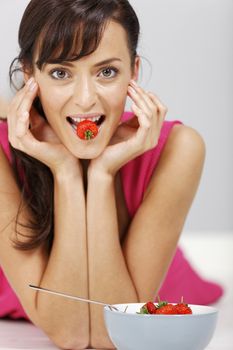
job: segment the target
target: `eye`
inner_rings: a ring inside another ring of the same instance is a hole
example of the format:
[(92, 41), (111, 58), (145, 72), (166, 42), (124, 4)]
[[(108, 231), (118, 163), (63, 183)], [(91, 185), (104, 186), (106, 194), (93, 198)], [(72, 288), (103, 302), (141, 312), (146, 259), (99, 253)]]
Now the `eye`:
[(55, 69), (51, 71), (50, 74), (52, 77), (53, 78), (59, 80), (63, 80), (68, 78), (69, 76), (69, 75), (65, 70), (61, 69)]
[(100, 73), (100, 77), (101, 76), (108, 79), (111, 78), (115, 77), (117, 75), (118, 71), (119, 70), (114, 67), (106, 67), (108, 68), (104, 68)]

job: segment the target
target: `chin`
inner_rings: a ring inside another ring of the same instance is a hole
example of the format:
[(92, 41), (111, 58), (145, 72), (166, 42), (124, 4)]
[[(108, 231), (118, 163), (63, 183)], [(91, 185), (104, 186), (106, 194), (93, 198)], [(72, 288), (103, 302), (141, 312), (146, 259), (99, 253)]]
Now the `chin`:
[(105, 150), (109, 143), (111, 139), (112, 135), (117, 127), (117, 125), (113, 127), (111, 126), (110, 128), (106, 127), (101, 129), (96, 137), (90, 140), (82, 140), (77, 137), (78, 136), (74, 134), (72, 129), (72, 136), (69, 140), (66, 146), (73, 155), (79, 159), (91, 160), (96, 158)]
[(98, 147), (98, 149), (95, 145), (95, 147), (91, 147), (87, 148), (85, 146), (85, 149), (81, 150), (76, 150), (71, 153), (75, 154), (73, 155), (79, 159), (82, 159), (89, 160), (97, 158), (103, 151), (105, 149), (101, 147), (102, 148)]

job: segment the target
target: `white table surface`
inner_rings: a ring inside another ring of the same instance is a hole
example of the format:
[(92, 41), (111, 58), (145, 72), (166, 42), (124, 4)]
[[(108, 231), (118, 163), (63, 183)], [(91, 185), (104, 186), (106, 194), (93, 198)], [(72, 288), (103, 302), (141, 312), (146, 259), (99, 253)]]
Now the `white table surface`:
[[(219, 310), (219, 317), (216, 330), (213, 338), (206, 350), (233, 350), (233, 290), (233, 260), (232, 256), (233, 248), (233, 233), (222, 233), (208, 233), (204, 235), (200, 233), (184, 234), (180, 243), (189, 258), (197, 268), (201, 271), (204, 276), (213, 278), (224, 285), (226, 289), (224, 297), (215, 305)], [(45, 334), (40, 330), (31, 324), (24, 321), (0, 320), (0, 348), (5, 350), (28, 349), (46, 350), (59, 349), (53, 345)], [(148, 350), (150, 349), (141, 349)]]

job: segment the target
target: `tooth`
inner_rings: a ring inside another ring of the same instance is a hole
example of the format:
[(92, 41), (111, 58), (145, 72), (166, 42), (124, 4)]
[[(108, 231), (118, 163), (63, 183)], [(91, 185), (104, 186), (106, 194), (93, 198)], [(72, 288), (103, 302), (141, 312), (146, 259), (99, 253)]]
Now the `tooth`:
[(75, 123), (79, 123), (84, 120), (89, 120), (94, 122), (99, 120), (101, 117), (101, 115), (98, 115), (100, 116), (86, 118), (76, 117), (70, 117)]

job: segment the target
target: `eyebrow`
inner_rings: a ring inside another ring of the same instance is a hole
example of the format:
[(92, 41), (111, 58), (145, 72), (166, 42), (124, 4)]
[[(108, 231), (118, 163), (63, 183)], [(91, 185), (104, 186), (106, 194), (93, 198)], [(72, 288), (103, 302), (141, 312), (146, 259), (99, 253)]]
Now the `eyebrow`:
[(94, 67), (98, 67), (103, 65), (111, 63), (115, 61), (119, 61), (122, 62), (122, 60), (118, 58), (109, 58), (111, 59), (107, 59), (102, 61), (95, 64)]
[[(114, 57), (112, 58), (106, 59), (95, 64), (94, 67), (99, 67), (104, 65), (109, 64), (115, 61), (119, 61), (122, 62), (122, 60), (118, 58)], [(64, 61), (58, 62), (56, 61), (52, 62), (52, 61), (46, 64), (58, 64), (66, 66), (73, 67), (74, 65), (75, 64), (69, 61)]]

